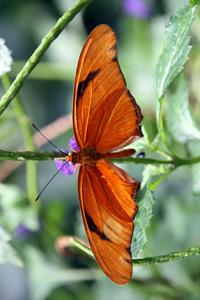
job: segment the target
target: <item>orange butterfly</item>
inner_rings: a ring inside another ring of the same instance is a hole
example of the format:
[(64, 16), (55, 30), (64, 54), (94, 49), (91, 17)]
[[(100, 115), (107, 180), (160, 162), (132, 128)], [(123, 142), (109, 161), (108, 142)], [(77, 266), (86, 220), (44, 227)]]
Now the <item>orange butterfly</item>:
[(73, 122), (75, 137), (79, 150), (67, 155), (66, 159), (73, 164), (80, 164), (78, 185), (80, 205), (85, 229), (91, 248), (100, 267), (111, 280), (118, 284), (124, 284), (128, 282), (132, 275), (131, 240), (134, 226), (133, 221), (137, 211), (137, 206), (134, 199), (140, 184), (124, 171), (113, 164), (109, 159), (127, 157), (134, 153), (134, 149), (125, 149), (117, 152), (113, 152), (129, 144), (137, 138), (141, 137), (140, 123), (142, 118), (141, 112), (129, 90), (126, 88), (126, 84), (117, 59), (116, 42), (116, 37), (109, 25), (100, 25), (95, 28), (88, 37), (80, 55), (75, 80), (73, 107)]

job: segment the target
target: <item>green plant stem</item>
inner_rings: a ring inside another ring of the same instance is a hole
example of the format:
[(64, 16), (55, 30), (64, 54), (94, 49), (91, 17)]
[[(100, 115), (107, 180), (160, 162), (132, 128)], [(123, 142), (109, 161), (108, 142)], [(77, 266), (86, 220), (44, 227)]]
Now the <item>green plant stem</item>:
[(200, 157), (189, 158), (187, 159), (177, 157), (173, 157), (175, 158), (169, 160), (165, 160), (150, 158), (141, 158), (133, 157), (129, 157), (127, 158), (112, 160), (113, 161), (120, 163), (126, 163), (126, 162), (138, 164), (157, 164), (174, 165), (172, 166), (177, 167), (185, 165), (190, 165), (198, 163), (200, 163)]
[(57, 158), (62, 156), (60, 154), (56, 152), (42, 152), (24, 151), (19, 151), (15, 152), (9, 151), (0, 150), (0, 160), (6, 160), (23, 161), (30, 160), (35, 161), (48, 160), (52, 160), (57, 157)]
[[(133, 265), (148, 265), (168, 262), (185, 258), (197, 255), (200, 255), (200, 246), (196, 246), (198, 247), (193, 247), (189, 249), (181, 251), (173, 252), (163, 255), (151, 257), (147, 257), (139, 259), (132, 259), (133, 263)], [(93, 254), (91, 250), (88, 246), (86, 246), (85, 242), (81, 242), (81, 241), (77, 239), (72, 237), (68, 237), (68, 243), (67, 247), (73, 252), (77, 253), (77, 250), (88, 256), (94, 258)]]
[[(63, 153), (55, 152), (56, 151), (50, 152), (43, 152), (23, 151), (19, 151), (17, 152), (0, 150), (0, 160), (11, 160), (20, 161), (33, 160), (37, 161), (58, 159), (58, 158), (62, 159), (64, 157)], [(170, 164), (176, 167), (177, 167), (185, 165), (190, 165), (198, 163), (200, 163), (200, 157), (196, 157), (185, 159), (187, 158), (183, 158), (175, 157), (170, 160), (165, 160), (150, 158), (149, 158), (127, 157), (129, 158), (118, 159), (112, 160), (112, 161), (120, 163), (125, 163), (146, 164), (166, 164), (170, 165)]]
[(149, 186), (150, 190), (155, 191), (162, 181), (164, 181), (164, 180), (168, 175), (174, 171), (174, 166), (171, 166), (167, 171), (155, 180), (151, 179), (153, 180), (149, 183)]
[(10, 87), (1, 99), (0, 102), (0, 116), (5, 110), (9, 104), (18, 92), (22, 86), (24, 81), (28, 76), (33, 69), (38, 63), (42, 56), (46, 51), (51, 44), (58, 36), (63, 30), (65, 27), (81, 10), (83, 8), (91, 2), (93, 1), (91, 0), (77, 0), (74, 5), (74, 6), (69, 9), (68, 11), (64, 13), (62, 17), (58, 19), (57, 23), (55, 25), (47, 34), (43, 39), (40, 44), (28, 60), (22, 69), (18, 74), (16, 78)]
[(200, 246), (196, 246), (198, 247), (193, 247), (186, 250), (174, 252), (169, 253), (165, 255), (156, 256), (152, 257), (147, 257), (139, 259), (133, 259), (133, 264), (136, 265), (149, 265), (153, 264), (169, 262), (186, 258), (193, 256), (200, 255)]
[[(18, 96), (15, 96), (15, 100), (12, 107), (13, 107), (15, 114), (17, 120), (21, 130), (25, 146), (25, 148), (34, 151), (35, 149), (34, 143), (33, 143), (31, 126), (28, 118), (25, 113), (23, 106)], [(27, 161), (26, 164), (26, 172), (27, 188), (27, 192), (29, 200), (32, 201), (36, 198), (38, 193), (37, 188), (37, 174), (36, 163), (32, 161)], [(5, 74), (2, 78), (2, 83), (5, 90), (9, 89), (10, 85), (10, 80), (7, 74)]]

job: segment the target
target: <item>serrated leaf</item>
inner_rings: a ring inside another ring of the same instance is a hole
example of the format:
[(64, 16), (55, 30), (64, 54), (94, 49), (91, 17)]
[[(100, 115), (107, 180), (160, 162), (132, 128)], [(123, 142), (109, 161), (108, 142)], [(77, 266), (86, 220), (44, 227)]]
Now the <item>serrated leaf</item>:
[(139, 251), (143, 250), (145, 244), (147, 240), (146, 234), (146, 230), (149, 225), (151, 219), (153, 215), (152, 210), (153, 212), (154, 199), (152, 190), (146, 189), (145, 194), (143, 198), (139, 203), (139, 210), (135, 220), (134, 234), (133, 235), (131, 248), (133, 257), (135, 257), (138, 255)]
[(9, 263), (19, 267), (23, 267), (23, 264), (19, 257), (18, 257), (14, 248), (10, 245), (10, 241), (11, 239), (9, 234), (0, 226), (0, 264), (2, 264)]
[(197, 126), (194, 120), (190, 109), (188, 100), (189, 100), (188, 90), (186, 82), (183, 76), (180, 76), (178, 80), (176, 89), (171, 97), (170, 96), (167, 104), (167, 108), (166, 119), (168, 131), (175, 140), (180, 143), (186, 143), (193, 140), (200, 140), (200, 130)]
[(183, 67), (188, 58), (189, 53), (191, 48), (189, 44), (190, 39), (189, 30), (190, 32), (190, 27), (194, 19), (194, 15), (195, 13), (196, 7), (187, 6), (178, 12), (178, 14), (172, 17), (166, 29), (165, 36), (163, 51), (162, 50), (157, 68), (157, 88), (158, 100), (164, 95), (167, 88), (172, 81), (183, 69)]

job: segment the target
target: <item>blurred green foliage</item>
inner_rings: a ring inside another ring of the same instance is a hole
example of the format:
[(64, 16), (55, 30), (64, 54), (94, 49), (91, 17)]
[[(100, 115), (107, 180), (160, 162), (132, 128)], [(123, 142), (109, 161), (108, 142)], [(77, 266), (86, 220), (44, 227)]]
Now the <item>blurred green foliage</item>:
[[(141, 0), (117, 0), (107, 1), (95, 0), (81, 14), (77, 15), (47, 51), (41, 61), (25, 82), (19, 94), (24, 116), (41, 128), (58, 118), (71, 112), (73, 80), (80, 51), (88, 32), (95, 26), (101, 23), (108, 23), (118, 35), (119, 60), (129, 88), (139, 103), (144, 117), (143, 126), (144, 137), (133, 144), (138, 153), (145, 151), (147, 157), (155, 157), (166, 159), (176, 156), (187, 158), (200, 156), (200, 33), (199, 8), (185, 7), (189, 1), (154, 0), (148, 1), (148, 9), (135, 4), (140, 3), (146, 4)], [(2, 299), (28, 300), (97, 299), (178, 299), (200, 299), (200, 261), (197, 256), (184, 261), (172, 262), (161, 265), (143, 266), (134, 267), (134, 278), (127, 286), (119, 287), (110, 282), (90, 258), (70, 253), (64, 257), (60, 256), (55, 249), (56, 239), (64, 235), (76, 235), (85, 239), (78, 203), (77, 188), (77, 175), (66, 177), (58, 175), (41, 197), (38, 203), (30, 203), (27, 188), (24, 164), (13, 171), (9, 171), (11, 164), (0, 163), (0, 174), (3, 182), (0, 186), (0, 289)], [(174, 166), (154, 165), (139, 166), (128, 163), (122, 166), (129, 174), (142, 181), (142, 190), (138, 197), (140, 211), (136, 220), (135, 235), (133, 240), (134, 256), (144, 257), (157, 255), (189, 248), (200, 244), (199, 227), (200, 201), (200, 164), (178, 168), (174, 171)], [(13, 79), (48, 31), (73, 2), (65, 0), (12, 1), (0, 0), (0, 38), (4, 38), (14, 60), (9, 76)], [(0, 148), (4, 150), (18, 150), (25, 143), (13, 101), (0, 119)], [(38, 190), (40, 190), (55, 172), (54, 162), (37, 163)], [(68, 148), (68, 141), (72, 134), (71, 129), (59, 136), (55, 134), (55, 143), (64, 149)], [(51, 150), (51, 145), (45, 145), (42, 150)], [(4, 86), (2, 85), (0, 95), (4, 94)], [(190, 1), (194, 5), (200, 1)], [(169, 15), (174, 15), (170, 20)]]

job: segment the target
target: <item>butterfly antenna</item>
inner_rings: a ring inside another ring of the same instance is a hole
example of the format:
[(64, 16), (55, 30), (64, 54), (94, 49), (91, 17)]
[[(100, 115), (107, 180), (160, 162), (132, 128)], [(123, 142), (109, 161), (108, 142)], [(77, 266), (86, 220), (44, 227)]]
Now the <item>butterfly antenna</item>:
[(55, 148), (62, 153), (66, 155), (67, 153), (63, 151), (63, 150), (56, 146), (58, 145), (55, 144), (44, 135), (39, 128), (36, 128), (38, 127), (34, 124), (32, 124), (32, 125), (36, 131), (40, 133), (41, 136), (45, 139)]
[(62, 168), (59, 168), (55, 174), (51, 177), (49, 181), (48, 181), (40, 192), (35, 200), (37, 203), (37, 201), (40, 197), (41, 195), (47, 187), (57, 175), (65, 166), (68, 162), (67, 160), (61, 167)]

